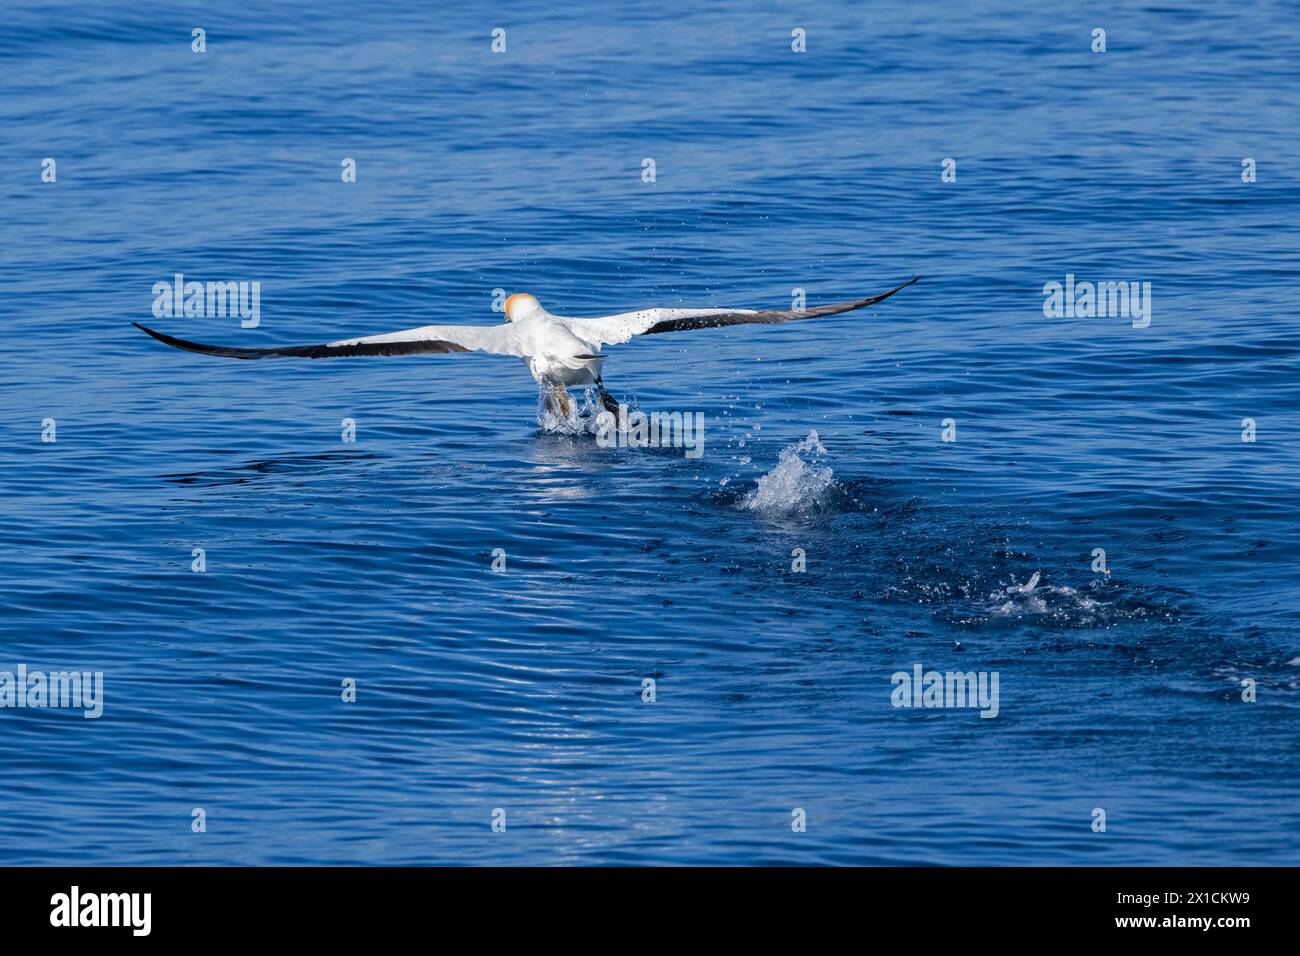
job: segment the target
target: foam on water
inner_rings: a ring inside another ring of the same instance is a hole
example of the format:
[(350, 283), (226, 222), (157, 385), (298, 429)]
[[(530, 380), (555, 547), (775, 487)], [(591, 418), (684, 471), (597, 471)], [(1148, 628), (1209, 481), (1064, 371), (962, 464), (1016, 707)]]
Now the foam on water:
[(1079, 624), (1092, 624), (1106, 619), (1105, 610), (1111, 606), (1109, 602), (1100, 601), (1072, 587), (1041, 584), (1041, 573), (1036, 571), (1023, 586), (1012, 583), (988, 595), (991, 602), (990, 613), (993, 617), (1012, 617), (1048, 615), (1061, 620)]

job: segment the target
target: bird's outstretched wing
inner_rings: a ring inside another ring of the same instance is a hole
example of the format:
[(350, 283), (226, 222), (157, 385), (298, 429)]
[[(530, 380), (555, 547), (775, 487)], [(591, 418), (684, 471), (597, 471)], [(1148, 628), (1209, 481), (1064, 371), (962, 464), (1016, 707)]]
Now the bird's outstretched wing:
[(732, 309), (688, 309), (656, 308), (597, 318), (569, 319), (569, 326), (576, 336), (597, 345), (626, 343), (636, 336), (756, 323), (779, 323), (814, 318), (861, 309), (879, 302), (920, 280), (921, 276), (915, 276), (891, 290), (867, 298), (806, 309), (788, 311)]
[(208, 345), (172, 337), (134, 322), (137, 327), (159, 341), (176, 348), (216, 356), (246, 360), (283, 357), (320, 358), (359, 356), (390, 356), (429, 353), (444, 353), (478, 351), (493, 354), (523, 356), (520, 344), (508, 324), (493, 326), (428, 326), (395, 332), (314, 345), (270, 347), (257, 348)]

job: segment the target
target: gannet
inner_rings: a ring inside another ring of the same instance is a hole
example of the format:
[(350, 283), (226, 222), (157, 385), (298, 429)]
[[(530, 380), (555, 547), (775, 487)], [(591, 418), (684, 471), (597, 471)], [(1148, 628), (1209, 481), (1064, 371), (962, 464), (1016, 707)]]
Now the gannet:
[(521, 358), (537, 383), (546, 390), (546, 402), (552, 411), (568, 417), (574, 407), (566, 389), (571, 386), (596, 386), (602, 407), (618, 416), (618, 403), (605, 389), (601, 376), (602, 346), (624, 344), (637, 336), (755, 323), (768, 324), (815, 318), (861, 309), (881, 301), (922, 278), (917, 275), (889, 291), (871, 297), (801, 310), (784, 311), (717, 308), (653, 308), (598, 317), (578, 318), (550, 314), (531, 293), (514, 293), (504, 301), (507, 323), (492, 326), (434, 325), (314, 345), (252, 348), (206, 345), (173, 337), (133, 322), (136, 327), (169, 346), (197, 353), (244, 360), (282, 357), (321, 358), (359, 356), (390, 356), (429, 353), (481, 352)]

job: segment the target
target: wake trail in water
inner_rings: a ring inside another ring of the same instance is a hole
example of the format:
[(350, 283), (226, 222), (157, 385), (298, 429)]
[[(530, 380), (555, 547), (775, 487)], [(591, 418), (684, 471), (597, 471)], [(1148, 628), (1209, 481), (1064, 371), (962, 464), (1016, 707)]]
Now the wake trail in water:
[[(963, 627), (1016, 624), (1053, 628), (1102, 628), (1125, 622), (1177, 619), (1178, 609), (1148, 589), (1127, 587), (1107, 575), (1078, 580), (1065, 568), (1017, 572), (1036, 557), (1012, 550), (1003, 532), (984, 515), (896, 501), (897, 492), (859, 480), (836, 481), (832, 468), (822, 462), (828, 452), (814, 429), (804, 439), (780, 450), (777, 464), (759, 478), (753, 489), (732, 500), (736, 506), (774, 521), (830, 515), (817, 531), (821, 552), (846, 558), (822, 563), (823, 587), (842, 586), (860, 598), (875, 594), (884, 601), (934, 607), (936, 617)], [(1053, 580), (1068, 579), (1075, 587)]]

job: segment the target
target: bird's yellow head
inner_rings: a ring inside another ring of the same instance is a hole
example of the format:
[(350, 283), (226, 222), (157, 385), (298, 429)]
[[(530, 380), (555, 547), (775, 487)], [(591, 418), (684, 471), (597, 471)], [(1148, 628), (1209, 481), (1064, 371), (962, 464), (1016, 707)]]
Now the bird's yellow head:
[(543, 311), (538, 300), (530, 294), (524, 293), (516, 293), (506, 298), (504, 305), (504, 310), (509, 322), (516, 322), (537, 315)]

